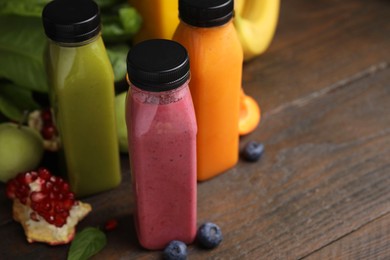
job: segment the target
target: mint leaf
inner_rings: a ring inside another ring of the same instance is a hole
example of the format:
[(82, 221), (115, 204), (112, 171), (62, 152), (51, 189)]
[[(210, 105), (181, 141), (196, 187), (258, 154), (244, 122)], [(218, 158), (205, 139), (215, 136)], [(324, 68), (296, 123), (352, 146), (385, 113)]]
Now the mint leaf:
[(71, 244), (67, 259), (68, 260), (84, 260), (88, 259), (92, 256), (99, 252), (99, 251), (105, 247), (107, 241), (105, 233), (97, 228), (88, 227), (77, 233)]

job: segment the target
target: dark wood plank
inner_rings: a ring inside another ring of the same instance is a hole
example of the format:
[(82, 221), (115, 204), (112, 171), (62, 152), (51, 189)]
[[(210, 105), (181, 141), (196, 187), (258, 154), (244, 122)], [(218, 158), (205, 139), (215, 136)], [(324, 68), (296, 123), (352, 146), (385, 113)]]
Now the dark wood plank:
[(369, 223), (352, 233), (311, 254), (305, 259), (309, 260), (324, 259), (351, 259), (355, 260), (360, 259), (390, 259), (390, 213)]
[(226, 236), (225, 244), (211, 254), (222, 258), (232, 256), (250, 259), (292, 259), (302, 257), (360, 227), (366, 223), (390, 211), (390, 160), (390, 118), (387, 114), (390, 110), (390, 69), (385, 69), (375, 74), (309, 101), (301, 106), (289, 107), (278, 113), (265, 118), (262, 127), (250, 139), (265, 140), (267, 151), (260, 164), (239, 164), (237, 168), (219, 178), (217, 182), (199, 184), (200, 204), (209, 203), (209, 210), (200, 212), (199, 220), (210, 218), (218, 223), (222, 223)]
[(287, 103), (345, 79), (375, 64), (390, 61), (390, 25), (388, 21), (390, 16), (390, 2), (383, 0), (375, 0), (369, 1), (359, 0), (340, 1), (336, 0), (294, 1), (281, 0), (281, 14), (275, 37), (269, 49), (263, 55), (245, 65), (245, 71), (243, 79), (244, 90), (258, 101), (264, 113), (271, 111), (280, 105)]

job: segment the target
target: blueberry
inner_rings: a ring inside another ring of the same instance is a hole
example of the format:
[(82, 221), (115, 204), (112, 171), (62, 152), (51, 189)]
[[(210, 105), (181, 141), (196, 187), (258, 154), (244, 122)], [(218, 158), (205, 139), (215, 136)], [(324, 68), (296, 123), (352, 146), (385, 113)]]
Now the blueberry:
[(197, 240), (199, 244), (205, 248), (210, 249), (217, 247), (221, 242), (223, 238), (221, 230), (218, 225), (215, 224), (210, 222), (206, 222), (200, 226), (197, 232)]
[(258, 161), (264, 151), (264, 145), (261, 143), (254, 141), (249, 141), (245, 146), (242, 153), (243, 158), (247, 161), (252, 162)]
[(180, 241), (174, 240), (172, 240), (164, 250), (163, 255), (164, 259), (169, 260), (183, 260), (187, 259), (187, 248), (186, 244)]

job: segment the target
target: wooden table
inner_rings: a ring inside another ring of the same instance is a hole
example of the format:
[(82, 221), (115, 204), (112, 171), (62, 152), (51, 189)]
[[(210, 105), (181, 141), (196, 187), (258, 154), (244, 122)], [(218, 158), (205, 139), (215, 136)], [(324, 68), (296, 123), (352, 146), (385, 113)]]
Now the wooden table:
[[(216, 178), (198, 184), (198, 224), (209, 221), (219, 224), (224, 234), (224, 241), (218, 248), (210, 251), (202, 250), (196, 245), (189, 246), (189, 259), (390, 259), (390, 9), (390, 2), (385, 0), (283, 0), (278, 28), (270, 49), (264, 54), (244, 66), (243, 84), (246, 93), (254, 97), (262, 107), (262, 121), (256, 132), (241, 138), (241, 148), (249, 139), (264, 142), (267, 151), (258, 163), (239, 162), (236, 167)], [(108, 233), (108, 245), (93, 259), (160, 259), (161, 251), (151, 252), (141, 249), (136, 239), (132, 215), (134, 203), (131, 191), (127, 156), (123, 156), (122, 165), (124, 180), (120, 188), (86, 199), (94, 208), (91, 214), (78, 225), (79, 230), (87, 226), (103, 226), (107, 219), (117, 218), (120, 227)], [(0, 259), (65, 259), (69, 246), (52, 247), (42, 244), (27, 244), (21, 226), (11, 219), (11, 203), (2, 195), (0, 199)], [(0, 193), (4, 194), (5, 185), (0, 184)]]

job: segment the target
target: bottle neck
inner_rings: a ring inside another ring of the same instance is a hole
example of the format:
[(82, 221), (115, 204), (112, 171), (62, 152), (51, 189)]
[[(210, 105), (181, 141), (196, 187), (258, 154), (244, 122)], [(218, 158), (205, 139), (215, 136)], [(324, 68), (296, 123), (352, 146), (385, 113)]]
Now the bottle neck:
[(180, 22), (188, 27), (192, 28), (208, 30), (208, 29), (212, 30), (213, 29), (223, 28), (228, 26), (232, 23), (233, 19), (231, 19), (225, 23), (220, 25), (212, 26), (206, 27), (208, 26), (202, 27), (204, 26), (196, 26), (188, 23), (181, 19), (180, 18)]
[(130, 91), (133, 99), (141, 103), (157, 105), (164, 105), (174, 103), (179, 101), (185, 97), (189, 92), (189, 88), (188, 86), (189, 80), (181, 86), (177, 88), (171, 90), (159, 92), (155, 92), (147, 91), (141, 89), (131, 83), (130, 84)]
[(100, 32), (91, 38), (81, 42), (75, 42), (69, 43), (59, 42), (49, 39), (49, 42), (53, 44), (58, 45), (62, 47), (70, 47), (68, 48), (74, 47), (78, 47), (82, 46), (87, 45), (98, 40), (101, 36), (101, 32)]

